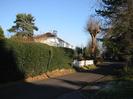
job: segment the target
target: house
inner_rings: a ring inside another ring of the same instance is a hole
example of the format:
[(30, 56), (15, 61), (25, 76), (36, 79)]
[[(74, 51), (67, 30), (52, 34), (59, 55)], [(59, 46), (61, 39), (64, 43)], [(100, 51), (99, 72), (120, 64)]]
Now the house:
[(34, 41), (37, 42), (43, 43), (49, 45), (49, 46), (62, 47), (73, 49), (75, 49), (73, 48), (75, 47), (70, 44), (61, 39), (62, 38), (57, 37), (57, 34), (55, 33), (47, 32), (47, 33), (40, 35), (34, 37)]

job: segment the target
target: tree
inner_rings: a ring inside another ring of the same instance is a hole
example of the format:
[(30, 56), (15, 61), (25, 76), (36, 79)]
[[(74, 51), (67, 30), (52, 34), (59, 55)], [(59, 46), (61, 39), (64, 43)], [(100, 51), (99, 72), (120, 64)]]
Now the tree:
[(16, 16), (16, 20), (14, 22), (16, 25), (13, 26), (7, 31), (16, 33), (16, 36), (28, 37), (32, 37), (35, 29), (37, 32), (38, 29), (35, 25), (34, 21), (35, 21), (34, 17), (30, 14), (26, 14), (20, 13), (22, 14), (17, 14)]
[(74, 53), (74, 59), (82, 60), (83, 58), (83, 49), (79, 47), (76, 47)]
[(92, 45), (91, 50), (91, 56), (94, 57), (95, 57), (96, 51), (96, 45), (97, 47), (96, 41), (96, 37), (99, 32), (100, 32), (100, 28), (99, 23), (96, 19), (90, 18), (87, 24), (87, 30), (91, 36), (92, 40), (91, 43), (92, 41), (91, 47)]
[(127, 0), (101, 0), (102, 4), (102, 7), (100, 9), (96, 10), (97, 14), (101, 15), (103, 17), (106, 19), (108, 19), (108, 21), (111, 21), (107, 23), (111, 23), (115, 22), (115, 23), (120, 20), (118, 19), (123, 15), (123, 11), (126, 11), (127, 9)]
[[(133, 1), (131, 0), (101, 0), (103, 4), (102, 8), (98, 10), (96, 10), (97, 14), (98, 14), (107, 19), (108, 25), (109, 26), (111, 27), (108, 31), (104, 38), (106, 39), (106, 42), (104, 43), (107, 48), (107, 50), (113, 53), (113, 54), (110, 55), (114, 55), (118, 57), (121, 56), (125, 58), (132, 55), (133, 58), (133, 50), (132, 52), (133, 46), (133, 14)], [(129, 59), (128, 57), (126, 60)], [(131, 62), (131, 59), (130, 60)]]
[(4, 38), (4, 32), (1, 26), (0, 27), (0, 39), (3, 38)]

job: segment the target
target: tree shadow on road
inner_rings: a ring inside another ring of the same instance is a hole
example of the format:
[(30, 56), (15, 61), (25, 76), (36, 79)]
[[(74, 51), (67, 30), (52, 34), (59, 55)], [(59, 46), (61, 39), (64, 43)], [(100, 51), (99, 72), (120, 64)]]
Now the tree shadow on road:
[(1, 88), (0, 89), (0, 99), (56, 99), (58, 96), (68, 92), (70, 92), (74, 90), (72, 89), (60, 87), (55, 85), (56, 86), (52, 86), (43, 84), (38, 85), (30, 83), (22, 82), (24, 83), (20, 82), (15, 84), (5, 87)]

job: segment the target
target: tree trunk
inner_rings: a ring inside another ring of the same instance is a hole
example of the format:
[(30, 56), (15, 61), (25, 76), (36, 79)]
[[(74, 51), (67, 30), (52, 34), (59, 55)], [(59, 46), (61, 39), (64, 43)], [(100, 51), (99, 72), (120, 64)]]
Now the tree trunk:
[(96, 49), (96, 36), (92, 35), (91, 34), (92, 40), (92, 47), (91, 52), (93, 57), (95, 57)]
[(128, 4), (128, 9), (130, 13), (133, 9), (133, 1), (131, 0), (127, 0)]

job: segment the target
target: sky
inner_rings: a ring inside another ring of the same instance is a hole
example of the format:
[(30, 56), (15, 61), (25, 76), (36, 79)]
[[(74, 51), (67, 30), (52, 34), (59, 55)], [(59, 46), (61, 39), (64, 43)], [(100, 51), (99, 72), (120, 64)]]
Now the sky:
[(4, 31), (6, 37), (10, 37), (12, 33), (10, 33), (6, 30), (12, 27), (10, 26), (16, 25), (12, 22), (14, 22), (18, 13), (23, 13), (32, 14), (36, 20), (35, 19), (35, 24), (39, 29), (39, 30), (34, 32), (35, 36), (36, 35), (42, 34), (47, 32), (51, 32), (54, 30), (58, 31), (57, 32), (57, 36), (67, 42), (75, 46), (80, 46), (78, 47), (85, 46), (86, 46), (89, 39), (90, 40), (91, 39), (89, 35), (86, 31), (85, 28), (90, 15), (94, 15), (95, 13), (95, 9), (97, 5), (97, 0), (0, 0), (0, 24)]

